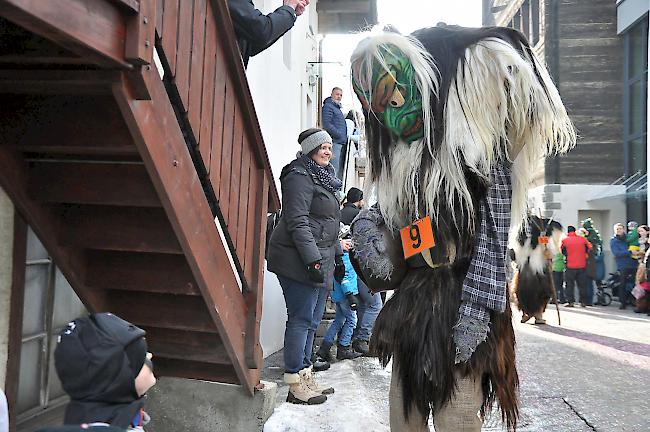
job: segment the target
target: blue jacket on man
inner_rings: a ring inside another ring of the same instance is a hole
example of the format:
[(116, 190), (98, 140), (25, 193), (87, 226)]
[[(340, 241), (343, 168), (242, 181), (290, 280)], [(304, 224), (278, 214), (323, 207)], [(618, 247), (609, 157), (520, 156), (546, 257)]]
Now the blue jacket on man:
[(636, 268), (638, 266), (638, 262), (632, 258), (629, 250), (628, 249), (628, 245), (624, 237), (622, 238), (615, 236), (610, 239), (610, 248), (615, 258), (617, 270)]
[(344, 116), (339, 105), (330, 96), (325, 99), (322, 110), (322, 121), (323, 127), (330, 135), (332, 137), (333, 143), (343, 145), (347, 144), (347, 128)]

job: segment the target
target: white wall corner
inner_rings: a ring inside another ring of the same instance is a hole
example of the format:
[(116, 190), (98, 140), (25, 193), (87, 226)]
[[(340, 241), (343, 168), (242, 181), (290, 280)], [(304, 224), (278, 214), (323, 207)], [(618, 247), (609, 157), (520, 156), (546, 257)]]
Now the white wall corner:
[(9, 328), (11, 295), (12, 281), (14, 226), (14, 207), (11, 201), (4, 191), (0, 187), (0, 388), (4, 388), (8, 356)]

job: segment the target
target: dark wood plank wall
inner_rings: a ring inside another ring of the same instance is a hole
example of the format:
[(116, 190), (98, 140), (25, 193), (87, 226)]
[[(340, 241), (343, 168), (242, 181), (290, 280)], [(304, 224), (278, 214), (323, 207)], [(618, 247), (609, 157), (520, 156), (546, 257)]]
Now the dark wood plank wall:
[[(264, 163), (266, 155), (259, 152), (261, 137), (257, 137), (250, 126), (250, 110), (241, 94), (241, 84), (233, 72), (239, 72), (232, 65), (230, 42), (222, 37), (225, 30), (219, 27), (225, 5), (224, 1), (196, 0), (166, 0), (158, 3), (157, 31), (162, 43), (164, 57), (167, 61), (184, 111), (187, 117), (202, 160), (219, 203), (219, 208), (226, 223), (226, 232), (235, 248), (237, 258), (243, 271), (245, 285), (252, 290), (259, 288), (252, 286), (262, 262), (258, 256), (263, 253), (263, 248), (253, 240), (258, 221), (266, 216), (268, 201), (248, 198), (258, 195), (260, 185), (265, 185), (263, 192), (268, 194), (272, 186), (270, 169)], [(269, 177), (265, 182), (260, 182), (260, 177)]]
[(567, 155), (560, 158), (556, 178), (553, 168), (547, 174), (546, 182), (609, 184), (624, 173), (624, 151), (622, 141), (622, 81), (623, 75), (622, 40), (616, 35), (616, 2), (609, 0), (562, 0), (557, 3), (556, 17), (547, 15), (547, 19), (556, 19), (558, 52), (549, 54), (558, 56), (556, 78), (562, 98), (579, 133), (578, 145)]

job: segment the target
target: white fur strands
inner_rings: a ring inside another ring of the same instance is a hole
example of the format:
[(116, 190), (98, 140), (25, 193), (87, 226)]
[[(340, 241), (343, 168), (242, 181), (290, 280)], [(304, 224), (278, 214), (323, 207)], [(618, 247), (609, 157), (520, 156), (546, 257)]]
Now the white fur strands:
[[(527, 191), (538, 163), (546, 157), (554, 154), (566, 152), (576, 144), (576, 133), (550, 76), (531, 51), (524, 48), (524, 57), (509, 43), (497, 38), (486, 38), (467, 48), (459, 66), (455, 82), (450, 87), (445, 120), (445, 146), (464, 155), (466, 164), (486, 178), (496, 157), (507, 157), (512, 163), (513, 198), (511, 208), (513, 229), (518, 226), (526, 214), (526, 201)], [(468, 197), (460, 184), (462, 196)]]
[[(379, 159), (384, 161), (390, 160), (392, 165), (398, 165), (392, 177), (389, 173), (392, 167), (380, 166), (372, 162), (374, 158), (369, 158), (369, 166), (370, 178), (374, 180), (372, 185), (376, 190), (382, 214), (389, 226), (397, 228), (411, 222), (419, 213), (418, 202), (418, 190), (420, 186), (418, 175), (422, 151), (426, 150), (434, 158), (433, 128), (434, 124), (432, 105), (438, 88), (437, 75), (433, 59), (417, 39), (394, 33), (387, 33), (376, 36), (369, 37), (361, 41), (351, 56), (352, 74), (353, 79), (368, 96), (368, 102), (372, 101), (373, 84), (373, 65), (377, 63), (394, 77), (385, 60), (384, 52), (394, 46), (406, 56), (413, 67), (416, 86), (422, 98), (424, 131), (424, 138), (410, 144), (402, 143), (389, 150), (391, 154)], [(382, 152), (380, 147), (368, 144), (368, 153)], [(408, 161), (395, 160), (402, 157), (412, 158)], [(390, 179), (390, 187), (383, 181)], [(373, 116), (372, 107), (368, 116)]]
[[(382, 52), (386, 45), (393, 45), (405, 53), (414, 67), (417, 84), (422, 96), (425, 136), (421, 141), (408, 144), (393, 141), (389, 146), (372, 142), (368, 144), (370, 178), (376, 190), (382, 214), (390, 227), (398, 228), (408, 223), (421, 211), (436, 220), (440, 210), (449, 213), (459, 229), (463, 229), (462, 222), (475, 215), (467, 174), (468, 169), (487, 181), (493, 163), (501, 157), (512, 161), (512, 233), (526, 215), (527, 190), (539, 164), (545, 157), (567, 151), (575, 145), (576, 133), (550, 76), (525, 43), (511, 42), (521, 46), (514, 46), (504, 37), (484, 37), (466, 47), (454, 61), (459, 63), (454, 76), (443, 78), (438, 70), (444, 70), (445, 57), (435, 58), (414, 38), (390, 33), (364, 39), (351, 57), (353, 78), (366, 93), (371, 92), (373, 61), (387, 68)], [(434, 142), (434, 128), (435, 124), (443, 133), (437, 137), (443, 142)], [(449, 83), (448, 94), (440, 87), (445, 81)], [(444, 118), (433, 118), (435, 112), (444, 112)], [(438, 101), (438, 94), (446, 95), (446, 100)], [(432, 163), (422, 163), (430, 155)], [(411, 161), (397, 160), (407, 157), (416, 159)], [(468, 32), (481, 30), (464, 29)]]

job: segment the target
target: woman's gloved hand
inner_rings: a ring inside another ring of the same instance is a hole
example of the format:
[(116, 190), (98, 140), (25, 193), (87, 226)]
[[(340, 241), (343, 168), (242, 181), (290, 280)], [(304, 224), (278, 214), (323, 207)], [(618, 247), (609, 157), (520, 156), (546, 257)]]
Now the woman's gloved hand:
[(334, 279), (339, 283), (343, 283), (342, 282), (345, 276), (345, 266), (341, 255), (336, 255), (335, 260)]
[(319, 260), (308, 265), (307, 268), (308, 276), (310, 280), (316, 283), (324, 283), (324, 274), (321, 265), (321, 261)]
[(346, 296), (347, 300), (348, 300), (351, 310), (355, 311), (358, 309), (358, 305), (359, 301), (358, 297), (351, 293), (347, 293)]

